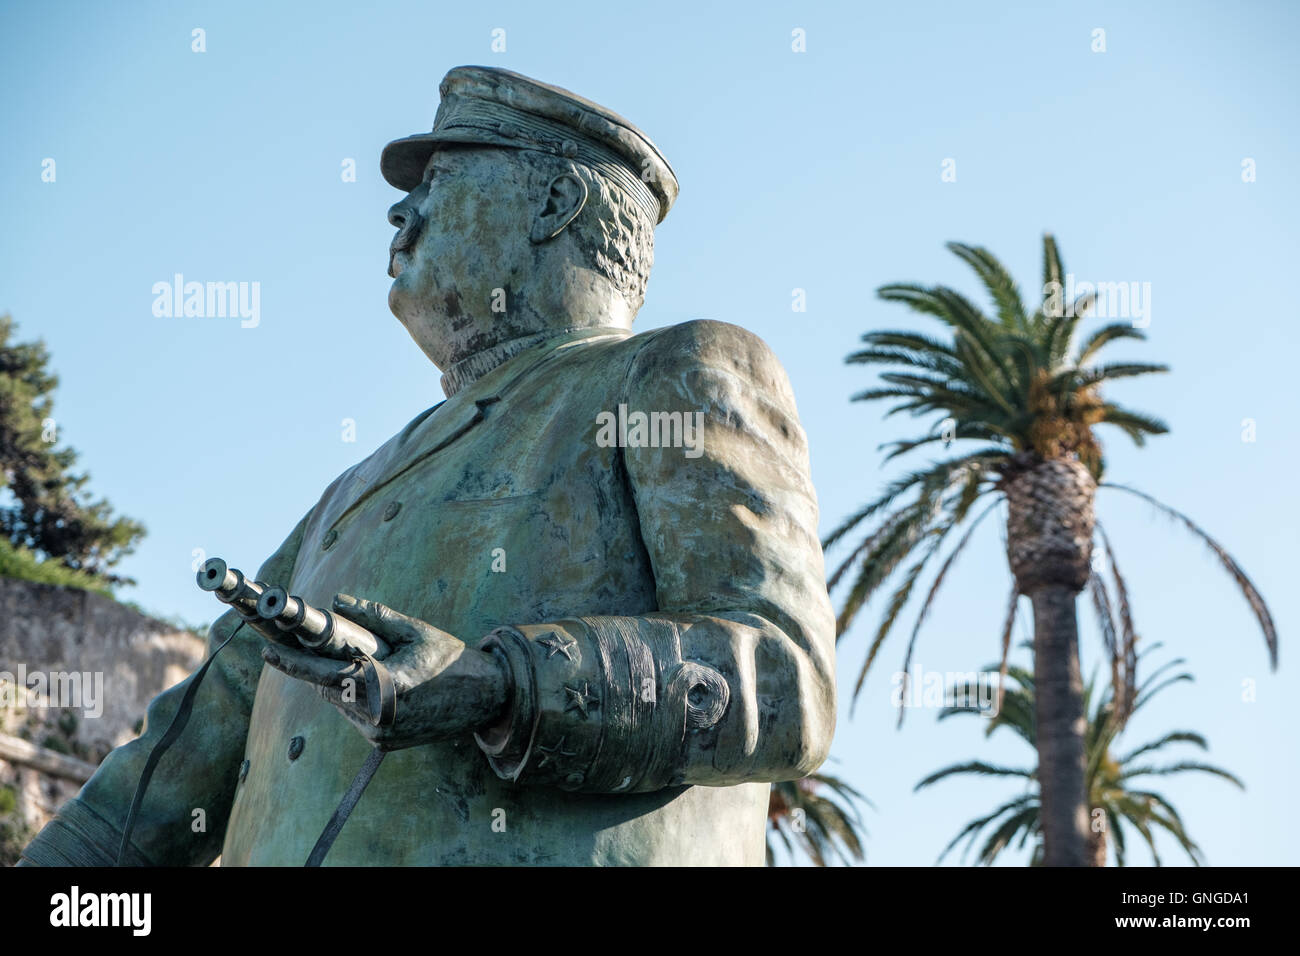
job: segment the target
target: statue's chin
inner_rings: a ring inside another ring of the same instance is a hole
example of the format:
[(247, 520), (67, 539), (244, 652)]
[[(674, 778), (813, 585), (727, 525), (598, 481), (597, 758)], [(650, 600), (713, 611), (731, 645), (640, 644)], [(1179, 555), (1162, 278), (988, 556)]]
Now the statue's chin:
[(446, 345), (438, 331), (442, 326), (438, 325), (443, 320), (424, 309), (413, 308), (409, 297), (395, 287), (389, 291), (389, 308), (414, 342), (431, 362), (442, 371), (450, 362), (444, 354)]
[(396, 318), (409, 328), (406, 316), (408, 312), (409, 298), (402, 286), (399, 275), (390, 286), (387, 299), (389, 309)]

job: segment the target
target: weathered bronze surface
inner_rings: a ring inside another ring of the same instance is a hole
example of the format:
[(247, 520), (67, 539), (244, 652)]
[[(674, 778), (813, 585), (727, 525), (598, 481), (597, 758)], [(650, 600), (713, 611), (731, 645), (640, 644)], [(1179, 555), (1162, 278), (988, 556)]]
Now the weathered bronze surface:
[[(240, 631), (196, 692), (195, 718), (160, 765), (142, 805), (127, 860), (155, 864), (301, 864), (374, 745), (388, 754), (327, 858), (327, 864), (762, 864), (769, 782), (806, 775), (826, 758), (835, 722), (834, 623), (826, 591), (806, 442), (784, 370), (760, 339), (733, 325), (700, 320), (633, 336), (653, 253), (653, 230), (678, 195), (673, 171), (646, 137), (620, 117), (572, 94), (504, 71), (461, 67), (446, 76), (434, 131), (391, 143), (382, 156), (385, 177), (408, 194), (391, 209), (390, 308), (442, 373), (446, 398), (332, 483), (255, 576), (372, 631), (387, 643), (399, 701), (391, 728), (371, 725), (363, 693), (350, 700), (341, 681), (348, 664)], [(118, 749), (26, 851), (29, 863), (111, 862), (144, 760), (171, 720), (188, 681), (154, 700), (143, 737)], [(233, 610), (213, 625), (209, 647), (219, 646), (242, 621)], [(206, 810), (207, 830), (191, 827), (195, 808)]]

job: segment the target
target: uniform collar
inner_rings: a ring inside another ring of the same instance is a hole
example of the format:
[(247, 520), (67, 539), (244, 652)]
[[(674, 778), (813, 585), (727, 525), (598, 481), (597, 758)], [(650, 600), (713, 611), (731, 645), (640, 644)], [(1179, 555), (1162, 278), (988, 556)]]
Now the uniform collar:
[(623, 329), (615, 327), (598, 327), (575, 329), (547, 330), (531, 335), (511, 339), (475, 353), (447, 369), (441, 380), (443, 391), (449, 399), (464, 388), (519, 354), (544, 344), (558, 345), (596, 335), (605, 335), (613, 333), (629, 333)]
[(492, 367), (463, 382), (456, 395), (423, 412), (373, 454), (341, 476), (319, 508), (320, 528), (331, 529), (359, 504), (424, 460), (452, 445), (493, 414), (500, 414), (499, 403), (516, 387), (527, 381), (529, 374), (550, 358), (600, 339), (630, 337), (632, 330), (616, 327), (596, 327), (552, 333), (516, 354), (508, 354)]

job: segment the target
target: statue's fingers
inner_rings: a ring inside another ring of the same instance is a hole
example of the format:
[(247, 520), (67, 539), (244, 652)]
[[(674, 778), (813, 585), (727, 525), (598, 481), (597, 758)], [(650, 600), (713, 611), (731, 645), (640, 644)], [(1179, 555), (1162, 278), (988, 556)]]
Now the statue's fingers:
[(392, 643), (416, 643), (430, 627), (426, 623), (398, 612), (383, 604), (341, 593), (335, 596), (333, 607), (335, 612), (387, 639)]
[(324, 687), (340, 687), (349, 676), (354, 676), (357, 669), (353, 663), (340, 661), (285, 647), (273, 647), (269, 645), (262, 650), (262, 657), (267, 664), (291, 677)]
[(301, 646), (292, 632), (281, 630), (265, 621), (266, 625), (264, 628), (254, 627), (255, 632), (265, 640), (268, 645), (277, 649), (287, 647), (297, 651)]

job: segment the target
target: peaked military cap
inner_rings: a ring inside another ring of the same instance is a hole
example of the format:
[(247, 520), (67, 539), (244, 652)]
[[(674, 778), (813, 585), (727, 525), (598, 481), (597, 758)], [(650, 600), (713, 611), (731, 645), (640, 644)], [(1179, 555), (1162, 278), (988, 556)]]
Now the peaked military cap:
[(536, 150), (575, 160), (607, 176), (646, 209), (654, 223), (662, 222), (677, 195), (678, 183), (671, 166), (647, 136), (621, 116), (571, 92), (507, 70), (466, 65), (450, 70), (440, 85), (441, 100), (431, 131), (395, 140), (383, 149), (380, 170), (388, 183), (406, 192), (420, 184), (428, 159), (440, 143), (475, 144)]

